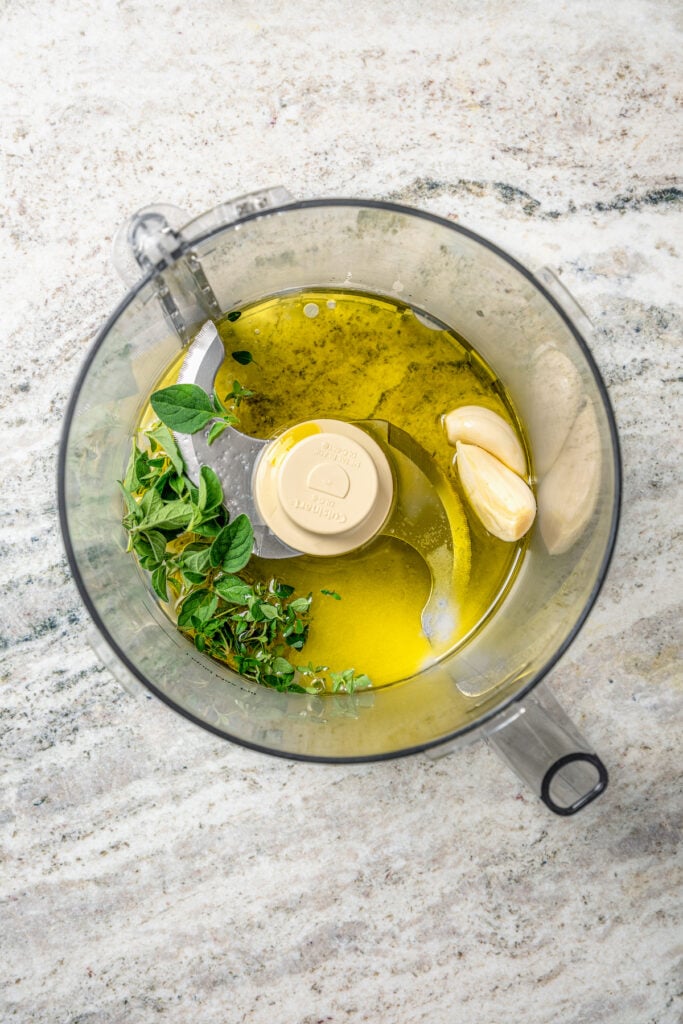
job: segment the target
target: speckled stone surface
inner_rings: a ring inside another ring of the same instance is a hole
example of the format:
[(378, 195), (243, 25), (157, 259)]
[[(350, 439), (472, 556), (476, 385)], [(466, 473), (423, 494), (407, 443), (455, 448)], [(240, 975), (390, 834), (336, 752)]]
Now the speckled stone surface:
[[(238, 0), (197, 0), (192, 4), (20, 0), (0, 13), (0, 132), (2, 136), (0, 426), (5, 441), (1, 541), (0, 1021), (45, 1024), (186, 1024), (501, 1024), (673, 1024), (681, 1020), (681, 664), (680, 509), (681, 215), (680, 6), (667, 0), (620, 3), (372, 0), (361, 7), (322, 0), (249, 5)], [(480, 744), (437, 762), (419, 758), (379, 765), (317, 766), (284, 762), (227, 745), (152, 701), (127, 696), (83, 641), (87, 623), (60, 544), (55, 503), (55, 458), (64, 403), (95, 331), (121, 292), (109, 260), (112, 234), (129, 211), (162, 199), (195, 212), (257, 186), (278, 183), (296, 194), (390, 197), (454, 218), (493, 239), (531, 266), (553, 265), (596, 323), (595, 356), (608, 384), (624, 444), (625, 492), (621, 533), (609, 577), (587, 626), (552, 676), (553, 689), (598, 746), (613, 775), (606, 795), (573, 820), (555, 819)]]

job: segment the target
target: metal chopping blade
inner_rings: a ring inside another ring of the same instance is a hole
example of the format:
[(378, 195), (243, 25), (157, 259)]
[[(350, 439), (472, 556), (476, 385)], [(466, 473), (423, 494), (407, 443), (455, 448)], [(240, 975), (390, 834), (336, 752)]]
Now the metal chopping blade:
[[(392, 510), (378, 534), (392, 537), (409, 545), (422, 557), (429, 569), (432, 582), (430, 596), (422, 611), (422, 628), (432, 644), (446, 643), (454, 633), (453, 595), (469, 574), (469, 535), (459, 503), (428, 454), (404, 431), (385, 421), (369, 420), (354, 422), (383, 447), (391, 463), (395, 490)], [(266, 525), (255, 502), (253, 485), (255, 466), (270, 441), (251, 437), (229, 427), (209, 447), (208, 428), (193, 435), (175, 434), (189, 477), (197, 484), (201, 465), (209, 465), (228, 486), (230, 515), (246, 514), (254, 527), (254, 553), (267, 558), (287, 558), (302, 554), (281, 541)], [(212, 321), (207, 321), (191, 344), (177, 382), (197, 384), (210, 395), (213, 391), (215, 378), (225, 356), (224, 345)], [(454, 537), (458, 537), (458, 552), (454, 552)]]
[[(454, 633), (457, 623), (454, 618), (454, 596), (461, 593), (469, 578), (470, 560), (469, 532), (461, 505), (427, 452), (404, 431), (385, 421), (358, 421), (357, 424), (388, 447), (395, 476), (395, 506), (380, 533), (402, 541), (412, 547), (422, 558), (429, 569), (432, 583), (429, 598), (422, 611), (421, 620), (424, 633), (433, 644), (447, 643)], [(456, 551), (453, 538), (459, 540)]]
[[(201, 465), (208, 465), (214, 470), (221, 481), (229, 484), (229, 507), (232, 518), (243, 513), (250, 519), (254, 532), (254, 553), (265, 558), (281, 558), (292, 557), (301, 553), (283, 544), (268, 528), (260, 515), (253, 496), (253, 473), (257, 461), (269, 441), (250, 437), (229, 426), (209, 447), (207, 441), (209, 427), (192, 435), (175, 433), (175, 439), (184, 461), (189, 478), (198, 485)], [(209, 394), (213, 393), (215, 376), (225, 357), (224, 346), (213, 322), (207, 321), (190, 346), (178, 377), (178, 383), (196, 384)]]

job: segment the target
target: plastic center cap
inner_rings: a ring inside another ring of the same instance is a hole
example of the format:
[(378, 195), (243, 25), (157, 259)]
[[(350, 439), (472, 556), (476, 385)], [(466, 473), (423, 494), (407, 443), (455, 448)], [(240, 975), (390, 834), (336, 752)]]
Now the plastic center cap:
[(319, 534), (340, 534), (352, 529), (362, 523), (372, 511), (377, 497), (379, 484), (377, 471), (370, 455), (355, 441), (338, 433), (324, 432), (304, 438), (291, 449), (281, 464), (277, 479), (278, 496), (285, 512), (292, 521), (306, 530)]
[(367, 542), (381, 529), (391, 507), (393, 495), (392, 471), (382, 448), (368, 433), (353, 425), (339, 421), (322, 419), (302, 423), (285, 432), (266, 449), (257, 469), (255, 481), (255, 497), (266, 524), (283, 542), (300, 551), (312, 554), (337, 554), (352, 550)]

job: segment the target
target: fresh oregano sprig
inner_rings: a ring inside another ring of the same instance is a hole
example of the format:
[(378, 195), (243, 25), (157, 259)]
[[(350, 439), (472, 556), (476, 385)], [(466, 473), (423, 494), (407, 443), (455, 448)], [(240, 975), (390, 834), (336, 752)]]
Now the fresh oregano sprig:
[(171, 604), (177, 616), (178, 628), (192, 639), (197, 648), (231, 665), (244, 676), (278, 689), (307, 690), (295, 680), (296, 670), (285, 654), (301, 650), (306, 640), (311, 597), (293, 597), (293, 588), (274, 579), (268, 585), (236, 574), (245, 571), (253, 549), (253, 530), (247, 515), (239, 515), (231, 522), (224, 504), (221, 483), (211, 467), (202, 466), (198, 488), (177, 472), (170, 455), (159, 444), (159, 429), (157, 424), (143, 434), (150, 448), (134, 442), (125, 478), (119, 482), (125, 505), (123, 524), (128, 533), (128, 549), (134, 551), (143, 567), (151, 573), (152, 586), (160, 599)]
[[(215, 390), (211, 398), (200, 386), (193, 384), (176, 384), (159, 390), (153, 393), (150, 400), (153, 410), (165, 426), (175, 432), (192, 434), (202, 429), (214, 420), (207, 439), (210, 445), (227, 427), (236, 425), (239, 421), (235, 411), (243, 399), (254, 395), (251, 390), (242, 386), (239, 381), (234, 380), (231, 392), (221, 400)], [(233, 406), (225, 404), (231, 401)]]

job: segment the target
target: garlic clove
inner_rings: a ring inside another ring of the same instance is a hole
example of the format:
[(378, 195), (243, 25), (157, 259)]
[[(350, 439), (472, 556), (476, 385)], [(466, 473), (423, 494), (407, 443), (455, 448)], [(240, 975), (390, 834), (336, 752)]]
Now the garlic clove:
[(444, 417), (444, 424), (450, 445), (455, 446), (458, 441), (478, 446), (496, 457), (510, 469), (521, 476), (526, 475), (527, 467), (525, 453), (518, 437), (513, 428), (499, 415), (493, 411), (482, 406), (470, 405), (454, 409)]
[(552, 347), (543, 347), (531, 362), (528, 383), (528, 408), (525, 420), (532, 446), (535, 473), (540, 479), (546, 474), (557, 458), (564, 445), (581, 406), (583, 398), (583, 389), (580, 374), (571, 361), (564, 353)]
[(456, 446), (456, 464), (463, 489), (468, 501), (486, 529), (502, 541), (515, 541), (520, 539), (532, 525), (536, 512), (536, 503), (531, 489), (521, 478), (490, 453), (479, 447), (457, 441)]
[(538, 511), (540, 532), (549, 554), (558, 555), (568, 551), (583, 533), (593, 514), (598, 496), (602, 461), (599, 428), (593, 405), (588, 401), (577, 417), (564, 446), (552, 467), (540, 483), (538, 494)]

